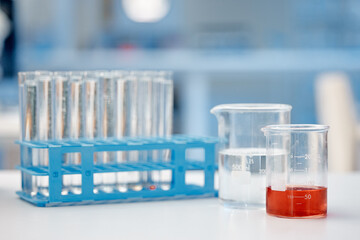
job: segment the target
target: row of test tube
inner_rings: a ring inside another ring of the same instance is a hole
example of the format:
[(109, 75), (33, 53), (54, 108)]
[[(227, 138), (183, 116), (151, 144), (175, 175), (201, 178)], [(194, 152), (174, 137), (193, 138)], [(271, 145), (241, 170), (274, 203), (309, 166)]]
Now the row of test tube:
[[(32, 141), (91, 139), (101, 139), (131, 137), (141, 136), (146, 137), (169, 136), (172, 132), (173, 104), (173, 88), (172, 73), (165, 71), (87, 71), (65, 72), (32, 71), (34, 72), (20, 72), (18, 76), (19, 80), (21, 119), (21, 140)], [(153, 171), (151, 172), (128, 172), (100, 173), (94, 175), (94, 193), (119, 191), (124, 192), (131, 190), (139, 191), (145, 188), (153, 189), (158, 187), (166, 190), (170, 188), (171, 178), (171, 173), (164, 171)], [(156, 161), (170, 161), (170, 150), (155, 150), (153, 151), (106, 152), (97, 152), (94, 157), (94, 163), (99, 165), (106, 164), (114, 164), (127, 162)], [(81, 194), (81, 175), (63, 175), (63, 183), (62, 194)], [(48, 177), (33, 177), (30, 195), (40, 194), (46, 196), (48, 195)], [(34, 149), (31, 154), (31, 160), (31, 166), (47, 167), (49, 162), (47, 149)], [(70, 153), (63, 156), (63, 166), (81, 165), (81, 157), (79, 153)]]

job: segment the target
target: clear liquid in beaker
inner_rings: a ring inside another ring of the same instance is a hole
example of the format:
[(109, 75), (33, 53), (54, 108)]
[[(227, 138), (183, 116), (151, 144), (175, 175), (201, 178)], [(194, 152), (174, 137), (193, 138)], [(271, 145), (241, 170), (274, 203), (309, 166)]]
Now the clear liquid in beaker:
[(219, 153), (220, 158), (219, 163), (219, 172), (220, 178), (219, 193), (219, 197), (225, 206), (237, 208), (265, 208), (265, 195), (266, 179), (265, 175), (266, 163), (266, 148), (231, 148), (222, 150)]

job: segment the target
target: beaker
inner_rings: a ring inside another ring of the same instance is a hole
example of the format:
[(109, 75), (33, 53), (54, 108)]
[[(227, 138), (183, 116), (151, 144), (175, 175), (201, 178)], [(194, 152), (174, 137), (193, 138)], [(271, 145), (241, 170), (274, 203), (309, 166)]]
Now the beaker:
[(266, 126), (263, 130), (267, 140), (267, 178), (266, 209), (268, 214), (280, 217), (297, 218), (314, 218), (326, 216), (327, 210), (327, 134), (329, 127), (324, 125), (294, 125), (276, 125)]
[(218, 134), (220, 139), (219, 152), (219, 197), (224, 206), (238, 208), (265, 208), (266, 179), (265, 177), (266, 161), (266, 138), (260, 129), (271, 124), (290, 124), (290, 114), (292, 106), (283, 104), (225, 104), (214, 107), (210, 112), (216, 115), (218, 122)]

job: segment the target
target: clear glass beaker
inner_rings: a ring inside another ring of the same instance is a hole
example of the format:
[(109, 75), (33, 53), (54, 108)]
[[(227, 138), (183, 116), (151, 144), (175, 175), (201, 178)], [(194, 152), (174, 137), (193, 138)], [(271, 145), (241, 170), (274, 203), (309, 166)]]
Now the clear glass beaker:
[(266, 179), (265, 177), (266, 161), (266, 138), (260, 129), (271, 124), (290, 124), (290, 114), (292, 106), (283, 104), (226, 104), (214, 107), (210, 112), (216, 115), (218, 122), (218, 134), (220, 139), (219, 154), (219, 197), (224, 206), (238, 208), (265, 208)]
[(327, 135), (329, 127), (324, 125), (299, 125), (293, 124), (291, 125), (274, 125), (268, 126), (262, 129), (267, 139), (267, 178), (266, 209), (268, 214), (280, 217), (297, 218), (314, 218), (326, 216), (327, 212)]

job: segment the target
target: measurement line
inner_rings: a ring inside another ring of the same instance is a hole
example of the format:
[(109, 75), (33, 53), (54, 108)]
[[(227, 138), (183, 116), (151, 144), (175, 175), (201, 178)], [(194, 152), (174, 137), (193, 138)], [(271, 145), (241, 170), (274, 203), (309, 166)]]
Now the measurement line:
[(300, 199), (305, 197), (303, 196), (290, 196), (290, 198), (297, 198)]

